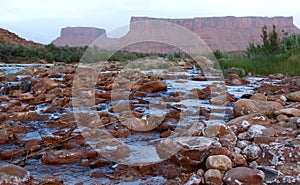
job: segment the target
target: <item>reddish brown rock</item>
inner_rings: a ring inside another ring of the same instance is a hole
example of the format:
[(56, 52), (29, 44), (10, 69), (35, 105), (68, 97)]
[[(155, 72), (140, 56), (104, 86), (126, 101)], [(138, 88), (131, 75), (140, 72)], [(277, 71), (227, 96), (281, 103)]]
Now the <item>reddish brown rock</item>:
[(221, 144), (217, 141), (211, 138), (203, 137), (177, 137), (175, 138), (168, 138), (164, 139), (157, 145), (157, 149), (159, 156), (163, 159), (168, 158), (172, 156), (176, 153), (175, 157), (181, 165), (197, 165), (201, 163), (213, 150), (219, 147), (221, 147)]
[(62, 150), (57, 151), (53, 150), (55, 151), (48, 151), (44, 154), (42, 158), (42, 162), (48, 164), (65, 164), (77, 162), (80, 162), (83, 157), (83, 153), (82, 151)]
[(30, 182), (30, 173), (25, 169), (15, 165), (9, 164), (1, 167), (0, 168), (0, 184), (8, 185), (15, 184), (25, 184)]
[(52, 176), (48, 176), (44, 178), (43, 178), (41, 182), (41, 185), (63, 185), (64, 183), (62, 179)]
[(56, 82), (46, 77), (46, 78), (41, 79), (38, 83), (34, 85), (33, 89), (32, 89), (35, 94), (38, 95), (55, 88), (59, 86), (60, 85)]
[(245, 156), (246, 154), (247, 159), (252, 160), (254, 160), (260, 157), (262, 153), (262, 152), (261, 148), (257, 146), (252, 144), (253, 145), (247, 145), (243, 150), (242, 152)]
[(139, 90), (145, 92), (149, 92), (164, 91), (167, 89), (167, 84), (165, 82), (159, 81), (150, 81), (152, 82), (148, 82), (144, 84), (139, 87)]
[(290, 93), (286, 96), (289, 100), (294, 101), (300, 102), (300, 91), (298, 91)]
[(264, 94), (260, 93), (256, 93), (249, 98), (252, 100), (258, 100), (263, 101), (267, 101), (267, 98)]
[(250, 100), (248, 99), (241, 99), (236, 102), (234, 106), (234, 112), (235, 116), (241, 116), (255, 113), (266, 114), (272, 113), (281, 109), (283, 109), (283, 107), (280, 103), (271, 101)]
[(205, 182), (208, 185), (221, 185), (223, 184), (222, 175), (220, 171), (215, 169), (209, 169), (209, 170), (205, 172), (204, 176)]
[(262, 171), (245, 167), (236, 167), (226, 172), (224, 177), (223, 179), (226, 184), (227, 185), (242, 185), (240, 184), (262, 185), (265, 177), (265, 175)]

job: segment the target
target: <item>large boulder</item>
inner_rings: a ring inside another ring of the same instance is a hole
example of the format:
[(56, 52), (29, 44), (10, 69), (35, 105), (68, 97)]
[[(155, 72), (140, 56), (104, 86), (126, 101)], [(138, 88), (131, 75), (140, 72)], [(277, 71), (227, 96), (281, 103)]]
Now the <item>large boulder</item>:
[(248, 99), (241, 99), (237, 101), (234, 106), (234, 112), (235, 116), (241, 116), (250, 114), (255, 113), (266, 114), (273, 113), (278, 110), (283, 109), (283, 107), (280, 103), (272, 101), (251, 100)]
[(221, 147), (221, 144), (216, 140), (212, 138), (202, 137), (178, 137), (174, 138), (167, 138), (159, 142), (157, 146), (157, 151), (161, 159), (166, 159), (176, 154), (174, 157), (175, 157), (178, 162), (182, 165), (189, 165), (193, 166), (198, 165), (203, 162), (204, 159), (215, 149)]
[(21, 167), (15, 165), (9, 164), (7, 165), (3, 165), (5, 166), (0, 167), (0, 184), (22, 184), (29, 183), (30, 179), (30, 173), (25, 169)]
[(245, 167), (236, 167), (238, 168), (234, 168), (226, 172), (225, 175), (223, 179), (225, 181), (226, 185), (242, 185), (240, 184), (249, 185), (262, 185), (265, 177), (265, 175), (261, 170), (253, 169)]

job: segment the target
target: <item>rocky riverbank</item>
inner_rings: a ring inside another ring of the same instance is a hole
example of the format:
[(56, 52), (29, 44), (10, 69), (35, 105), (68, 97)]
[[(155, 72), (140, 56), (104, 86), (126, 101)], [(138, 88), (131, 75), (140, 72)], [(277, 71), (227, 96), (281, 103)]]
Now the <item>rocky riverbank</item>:
[[(4, 70), (0, 74), (1, 98), (0, 111), (0, 178), (1, 184), (156, 184), (181, 184), (194, 185), (198, 184), (229, 185), (249, 184), (253, 185), (268, 184), (300, 184), (300, 77), (289, 77), (282, 75), (256, 76), (251, 74), (243, 79), (234, 74), (230, 74), (222, 82), (210, 79), (200, 71), (187, 64), (180, 71), (172, 70), (123, 70), (122, 76), (126, 74), (128, 78), (119, 78), (122, 67), (120, 63), (112, 63), (102, 67), (97, 76), (93, 88), (87, 86), (76, 65), (29, 66), (17, 72), (11, 73)], [(82, 109), (75, 109), (76, 105), (82, 105)], [(90, 68), (85, 68), (84, 72), (89, 72)]]

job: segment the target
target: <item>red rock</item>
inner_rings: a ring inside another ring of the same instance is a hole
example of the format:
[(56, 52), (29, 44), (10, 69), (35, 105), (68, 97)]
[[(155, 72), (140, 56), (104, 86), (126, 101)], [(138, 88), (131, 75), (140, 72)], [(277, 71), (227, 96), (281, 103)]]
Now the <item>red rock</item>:
[(19, 100), (24, 101), (26, 101), (31, 100), (35, 98), (31, 93), (24, 93), (22, 94), (21, 94), (18, 96)]
[(237, 101), (234, 106), (234, 112), (235, 116), (241, 116), (249, 114), (257, 113), (264, 114), (275, 113), (273, 112), (277, 111), (284, 108), (283, 107), (280, 103), (272, 101), (267, 101), (253, 100), (245, 99), (241, 99)]
[(262, 185), (265, 177), (265, 175), (262, 171), (245, 167), (236, 167), (226, 172), (223, 179), (226, 184), (227, 185), (239, 185), (241, 184)]
[(33, 89), (32, 89), (35, 94), (38, 95), (55, 88), (59, 86), (59, 84), (58, 83), (53, 81), (46, 77), (46, 78), (41, 79), (38, 83), (34, 85)]
[(31, 140), (29, 141), (28, 141), (24, 147), (24, 149), (27, 151), (31, 151), (29, 152), (35, 151), (41, 148), (41, 141), (39, 140)]
[(149, 92), (164, 91), (167, 89), (167, 84), (165, 82), (159, 81), (150, 81), (152, 82), (147, 82), (139, 87), (139, 90), (145, 92)]
[(35, 112), (17, 112), (15, 113), (14, 113), (11, 119), (11, 120), (16, 121), (24, 122), (33, 121), (44, 121), (48, 119), (48, 116), (46, 115), (40, 115)]
[(262, 153), (262, 152), (261, 148), (255, 145), (248, 145), (243, 149), (242, 153), (245, 155), (246, 155), (247, 159), (252, 160), (254, 160), (260, 157)]
[(172, 156), (176, 153), (175, 157), (178, 162), (182, 165), (191, 165), (189, 166), (197, 165), (203, 162), (204, 159), (215, 149), (221, 146), (219, 142), (213, 139), (205, 137), (177, 137), (175, 138), (167, 138), (162, 140), (156, 147), (157, 147), (157, 151), (161, 159), (166, 159)]
[(26, 153), (22, 150), (12, 149), (8, 149), (10, 150), (5, 150), (1, 151), (0, 156), (1, 159), (6, 160), (10, 160), (21, 156)]
[(4, 130), (0, 130), (0, 144), (4, 144), (8, 142), (10, 137), (10, 133)]
[(53, 176), (48, 176), (44, 178), (43, 178), (41, 182), (41, 185), (63, 185), (64, 183), (65, 182), (61, 179)]
[(80, 162), (83, 156), (83, 152), (79, 150), (80, 151), (68, 150), (61, 150), (57, 151), (53, 150), (55, 151), (48, 151), (44, 154), (42, 158), (42, 162), (48, 164), (65, 164), (77, 162)]
[(166, 164), (168, 165), (164, 165), (162, 170), (163, 176), (167, 178), (167, 179), (171, 179), (175, 178), (179, 175), (179, 171), (177, 166), (173, 164)]
[(117, 138), (127, 138), (130, 134), (130, 133), (129, 129), (125, 128), (123, 129), (118, 129), (116, 135)]
[(208, 185), (221, 185), (223, 184), (222, 175), (220, 171), (215, 169), (209, 169), (209, 170), (205, 172), (204, 176), (205, 182)]
[(8, 164), (0, 167), (0, 184), (6, 185), (21, 184), (25, 184), (30, 183), (30, 173), (25, 169), (18, 166), (12, 164)]
[(264, 94), (260, 93), (256, 93), (249, 98), (252, 100), (258, 100), (263, 101), (267, 101), (267, 98)]

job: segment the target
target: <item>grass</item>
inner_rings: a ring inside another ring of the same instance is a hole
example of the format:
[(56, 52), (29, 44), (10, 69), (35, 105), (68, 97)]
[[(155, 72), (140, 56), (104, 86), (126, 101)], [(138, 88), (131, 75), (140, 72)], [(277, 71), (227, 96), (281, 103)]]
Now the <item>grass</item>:
[(267, 75), (272, 74), (281, 73), (285, 75), (295, 76), (300, 75), (300, 53), (296, 53), (298, 54), (293, 54), (289, 56), (281, 54), (282, 55), (264, 56), (258, 56), (253, 58), (249, 58), (241, 56), (238, 56), (232, 57), (228, 59), (220, 60), (219, 63), (223, 71), (225, 70), (233, 67), (242, 68), (247, 72), (245, 73), (252, 72), (256, 74)]

